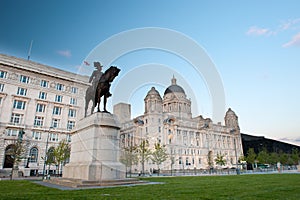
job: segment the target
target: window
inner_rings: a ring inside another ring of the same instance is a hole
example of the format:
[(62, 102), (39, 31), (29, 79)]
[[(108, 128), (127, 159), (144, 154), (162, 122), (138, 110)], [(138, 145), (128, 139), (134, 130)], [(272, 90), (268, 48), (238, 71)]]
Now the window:
[(41, 132), (33, 131), (32, 134), (32, 139), (35, 140), (41, 140)]
[(42, 79), (40, 83), (41, 87), (48, 88), (49, 82), (50, 81), (43, 80)]
[(182, 157), (179, 157), (179, 165), (183, 164), (182, 163)]
[(29, 77), (27, 76), (21, 75), (20, 78), (20, 82), (23, 83), (29, 83)]
[(39, 95), (39, 99), (45, 100), (47, 97), (47, 93), (45, 92), (40, 92)]
[(67, 134), (66, 139), (67, 142), (71, 142), (71, 135), (69, 134)]
[(22, 123), (23, 115), (21, 114), (16, 113), (12, 113), (11, 119), (10, 122), (16, 124), (21, 124)]
[(58, 134), (54, 133), (50, 133), (50, 137), (49, 140), (52, 141), (58, 141)]
[(59, 83), (57, 83), (56, 86), (56, 90), (61, 91), (65, 90), (64, 89), (64, 85)]
[(62, 102), (63, 96), (59, 95), (56, 95), (55, 98), (55, 102)]
[(77, 94), (76, 93), (78, 92), (78, 88), (76, 87), (71, 87), (71, 93)]
[(26, 96), (27, 92), (27, 89), (18, 87), (17, 95)]
[(71, 117), (76, 117), (76, 110), (74, 109), (69, 109), (69, 111), (68, 116)]
[(42, 104), (38, 103), (36, 107), (36, 112), (45, 112), (45, 106), (46, 108), (45, 104)]
[(2, 97), (0, 97), (0, 105), (2, 102)]
[(38, 158), (38, 149), (35, 147), (34, 147), (30, 149), (29, 158), (29, 160), (27, 160), (31, 163), (36, 163)]
[(56, 118), (52, 119), (52, 127), (55, 128), (59, 128), (60, 123), (60, 119), (54, 119)]
[(161, 127), (159, 125), (158, 130), (159, 134), (161, 131)]
[(7, 72), (3, 71), (0, 71), (0, 78), (6, 78), (7, 76)]
[(7, 132), (7, 136), (17, 136), (19, 134), (19, 130), (15, 129), (8, 129)]
[(75, 121), (68, 121), (67, 126), (67, 130), (72, 130), (75, 126)]
[(35, 116), (34, 125), (35, 126), (43, 126), (44, 118), (44, 117), (39, 116)]
[(26, 102), (25, 101), (15, 100), (14, 99), (14, 103), (13, 108), (18, 109), (24, 110), (25, 108)]
[(56, 115), (61, 115), (61, 107), (54, 106), (53, 110), (53, 114)]
[(70, 98), (70, 104), (72, 105), (76, 105), (77, 103), (77, 102), (76, 98)]
[(0, 82), (0, 92), (3, 92), (4, 88), (4, 84), (1, 84)]

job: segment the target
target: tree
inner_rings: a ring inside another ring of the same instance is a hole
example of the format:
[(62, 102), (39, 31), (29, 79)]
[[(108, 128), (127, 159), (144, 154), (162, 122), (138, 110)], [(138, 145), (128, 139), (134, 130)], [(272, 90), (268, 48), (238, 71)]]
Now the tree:
[(248, 150), (246, 159), (247, 163), (255, 164), (253, 163), (255, 163), (256, 155), (257, 157), (256, 153), (255, 153), (253, 148), (249, 148)]
[(12, 145), (9, 154), (11, 155), (13, 167), (12, 166), (11, 177), (11, 181), (13, 177), (18, 177), (18, 165), (23, 158), (24, 158), (24, 154), (26, 150), (25, 151), (24, 143), (23, 145), (22, 141), (18, 140)]
[(18, 177), (18, 165), (20, 161), (24, 158), (24, 154), (26, 150), (23, 143), (23, 136), (25, 133), (23, 129), (21, 130), (20, 130), (18, 134), (18, 139), (14, 141), (16, 142), (10, 147), (13, 147), (9, 150), (12, 152), (9, 152), (11, 156), (12, 160), (12, 165), (13, 165), (11, 173), (11, 181), (13, 177)]
[(148, 140), (142, 140), (140, 144), (140, 146), (139, 144), (136, 151), (138, 154), (139, 162), (141, 163), (142, 167), (142, 175), (144, 175), (144, 166), (145, 162), (149, 160), (151, 154), (151, 150), (149, 148), (149, 144)]
[(272, 152), (271, 154), (270, 152), (269, 159), (269, 163), (271, 164), (275, 164), (279, 161), (279, 157), (278, 153), (274, 152)]
[(132, 170), (132, 165), (134, 165), (138, 163), (138, 159), (137, 148), (136, 146), (132, 146), (124, 148), (124, 152), (123, 150), (121, 157), (120, 155), (120, 162), (124, 164), (126, 167), (127, 169), (129, 166), (130, 170), (130, 176), (131, 178)]
[(69, 143), (65, 140), (61, 140), (63, 141), (60, 141), (58, 146), (55, 148), (53, 153), (55, 164), (59, 165), (58, 166), (58, 174), (59, 174), (61, 167), (65, 165), (67, 159), (68, 160), (70, 156), (70, 147)]
[(159, 165), (162, 163), (167, 160), (168, 157), (167, 150), (165, 147), (165, 145), (161, 145), (160, 143), (155, 143), (154, 146), (154, 151), (151, 153), (151, 157), (150, 157), (154, 164), (155, 163), (157, 165), (158, 171), (158, 177), (159, 175), (159, 170), (160, 172)]
[(54, 153), (55, 148), (54, 147), (50, 147), (52, 148), (49, 148), (46, 154), (46, 155), (45, 159), (43, 156), (42, 159), (45, 160), (45, 165), (48, 165), (48, 175), (49, 173), (50, 167), (51, 165), (56, 163)]
[(226, 161), (223, 155), (222, 155), (218, 153), (217, 154), (217, 158), (215, 160), (216, 164), (222, 167), (223, 166), (225, 166), (226, 162)]
[(263, 150), (258, 153), (257, 158), (258, 162), (264, 164), (269, 163), (269, 155), (266, 149), (264, 148)]
[(298, 149), (294, 148), (292, 150), (291, 158), (294, 165), (295, 165), (299, 164), (299, 159), (300, 161), (299, 157), (299, 153)]
[(280, 162), (281, 164), (286, 165), (288, 161), (288, 156), (289, 158), (288, 154), (284, 153), (282, 152), (284, 151), (280, 151), (280, 158), (279, 156)]

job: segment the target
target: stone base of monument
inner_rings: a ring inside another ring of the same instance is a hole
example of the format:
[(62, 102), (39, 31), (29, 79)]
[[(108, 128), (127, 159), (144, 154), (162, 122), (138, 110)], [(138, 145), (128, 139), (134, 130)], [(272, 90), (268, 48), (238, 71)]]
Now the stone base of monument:
[(138, 181), (133, 179), (125, 179), (125, 166), (119, 162), (119, 139), (118, 141), (120, 127), (114, 115), (109, 113), (97, 112), (79, 121), (72, 135), (71, 150), (70, 162), (63, 168), (63, 178), (59, 179), (50, 180), (50, 182), (57, 184), (74, 187), (79, 187), (95, 185), (103, 185), (128, 184), (128, 182), (133, 182)]
[(80, 179), (59, 178), (52, 178), (49, 180), (44, 180), (44, 182), (48, 182), (49, 183), (66, 187), (75, 188), (85, 188), (89, 187), (108, 186), (118, 186), (123, 185), (142, 184), (147, 184), (148, 182), (137, 180), (139, 179), (130, 178), (114, 180), (93, 181), (88, 181)]

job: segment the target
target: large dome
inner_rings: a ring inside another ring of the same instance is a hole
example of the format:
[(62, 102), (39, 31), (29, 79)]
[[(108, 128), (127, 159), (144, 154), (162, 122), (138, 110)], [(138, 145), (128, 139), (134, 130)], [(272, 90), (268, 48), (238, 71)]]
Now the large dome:
[(164, 95), (165, 95), (169, 93), (181, 93), (185, 94), (185, 93), (184, 89), (180, 86), (176, 84), (176, 80), (174, 76), (171, 81), (173, 83), (165, 90)]

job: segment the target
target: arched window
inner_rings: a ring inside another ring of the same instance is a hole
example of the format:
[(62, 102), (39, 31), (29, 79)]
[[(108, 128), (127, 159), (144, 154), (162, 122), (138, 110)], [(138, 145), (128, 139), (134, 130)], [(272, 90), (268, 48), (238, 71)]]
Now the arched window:
[(5, 150), (5, 158), (3, 168), (12, 168), (13, 166), (13, 162), (14, 162), (13, 158), (16, 146), (14, 144), (10, 144), (12, 145), (7, 146)]
[(36, 163), (38, 159), (38, 149), (35, 147), (34, 147), (30, 149), (29, 158), (29, 162), (32, 163)]

